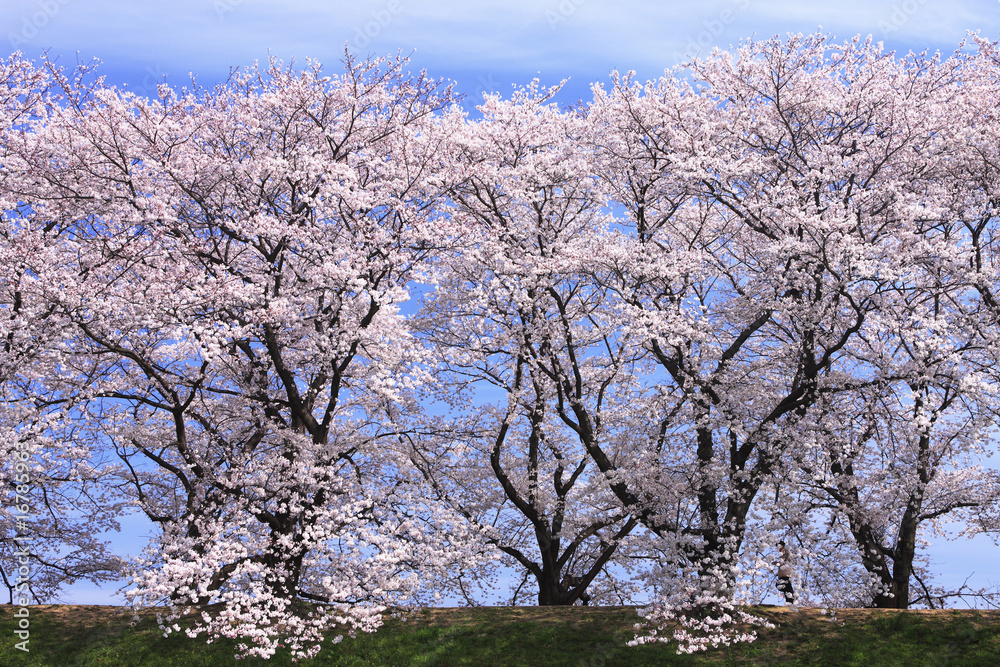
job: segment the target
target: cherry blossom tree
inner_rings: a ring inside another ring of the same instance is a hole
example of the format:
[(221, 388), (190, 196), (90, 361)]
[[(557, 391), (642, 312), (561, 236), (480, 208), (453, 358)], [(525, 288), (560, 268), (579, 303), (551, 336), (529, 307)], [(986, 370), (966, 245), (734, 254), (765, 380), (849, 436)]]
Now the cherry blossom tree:
[[(732, 631), (733, 621), (760, 623), (737, 608), (766, 580), (778, 538), (796, 547), (801, 591), (835, 604), (934, 605), (956, 593), (937, 586), (921, 550), (927, 533), (960, 518), (971, 534), (1000, 532), (1000, 478), (981, 461), (994, 453), (1000, 306), (996, 234), (1000, 126), (994, 108), (1000, 80), (998, 45), (981, 39), (974, 54), (895, 56), (873, 42), (802, 35), (756, 42), (691, 63), (643, 85), (619, 73), (582, 108), (560, 110), (537, 81), (506, 99), (488, 94), (472, 122), (457, 108), (451, 87), (407, 70), (406, 59), (346, 60), (344, 72), (328, 76), (319, 65), (250, 67), (214, 89), (160, 87), (155, 100), (107, 87), (85, 67), (71, 73), (13, 58), (0, 62), (0, 449), (4, 484), (36, 508), (29, 524), (2, 508), (0, 558), (15, 563), (18, 532), (36, 535), (31, 592), (40, 600), (79, 577), (108, 578), (121, 567), (94, 531), (112, 529), (127, 504), (158, 526), (152, 544), (130, 568), (135, 603), (170, 604), (161, 621), (168, 634), (185, 612), (201, 611), (191, 633), (240, 638), (243, 655), (313, 655), (327, 631), (374, 631), (387, 605), (433, 600), (439, 586), (473, 603), (498, 558), (520, 574), (510, 599), (547, 605), (629, 600), (641, 581), (661, 600), (646, 612), (653, 625), (678, 620), (685, 650), (753, 638)], [(14, 597), (13, 569), (0, 569)]]
[[(928, 528), (942, 536), (943, 521), (961, 517), (972, 530), (977, 514), (994, 512), (1000, 491), (996, 472), (983, 467), (982, 461), (990, 456), (990, 441), (996, 419), (989, 407), (995, 400), (995, 390), (987, 377), (960, 353), (969, 351), (970, 343), (941, 333), (975, 331), (922, 314), (904, 323), (899, 337), (880, 341), (882, 350), (896, 353), (897, 363), (882, 366), (901, 379), (837, 397), (838, 405), (825, 405), (815, 438), (807, 440), (796, 470), (782, 484), (807, 495), (809, 509), (833, 508), (819, 526), (810, 512), (790, 512), (798, 517), (795, 533), (810, 550), (822, 551), (809, 544), (811, 531), (824, 533), (818, 541), (825, 542), (838, 520), (850, 535), (870, 585), (845, 592), (865, 605), (903, 609), (916, 602), (932, 607), (964, 592), (935, 586), (922, 549)], [(819, 568), (840, 568), (839, 576), (844, 574), (843, 561), (826, 558)], [(871, 591), (865, 600), (863, 589)]]
[(581, 260), (601, 250), (606, 219), (604, 194), (589, 167), (585, 118), (576, 111), (561, 111), (550, 100), (558, 89), (539, 89), (537, 81), (506, 100), (491, 94), (479, 108), (483, 119), (466, 125), (453, 139), (457, 172), (450, 195), (450, 217), (463, 230), (459, 248), (441, 257), (432, 274), (434, 285), (414, 326), (436, 355), (435, 390), (460, 416), (437, 426), (438, 437), (412, 438), (413, 459), (439, 497), (449, 503), (506, 555), (521, 579), (511, 599), (517, 602), (527, 580), (534, 580), (538, 605), (589, 603), (588, 587), (597, 581), (596, 598), (621, 600), (627, 585), (605, 568), (639, 522), (624, 509), (587, 457), (585, 441), (596, 440), (611, 452), (628, 446), (627, 434), (614, 413), (628, 397), (637, 359), (642, 353), (602, 310), (604, 295), (582, 268)]
[[(690, 65), (690, 84), (677, 73), (640, 87), (627, 76), (616, 78), (610, 92), (597, 88), (592, 116), (602, 127), (603, 172), (623, 210), (622, 234), (631, 247), (611, 286), (644, 332), (645, 345), (664, 373), (657, 386), (666, 397), (657, 430), (668, 434), (666, 447), (655, 446), (656, 466), (618, 493), (627, 506), (639, 505), (639, 489), (661, 487), (666, 470), (687, 491), (669, 496), (681, 511), (667, 512), (668, 504), (649, 503), (640, 515), (653, 532), (681, 536), (679, 557), (691, 564), (702, 588), (728, 595), (735, 583), (739, 557), (761, 489), (772, 486), (816, 430), (827, 397), (858, 390), (879, 380), (890, 368), (859, 375), (854, 346), (883, 322), (904, 316), (894, 298), (912, 267), (927, 264), (927, 237), (921, 224), (940, 212), (933, 200), (934, 169), (927, 165), (948, 122), (944, 110), (955, 90), (957, 63), (919, 56), (896, 58), (868, 40), (834, 45), (821, 35), (747, 43), (734, 54), (719, 53)], [(589, 452), (604, 472), (619, 472), (596, 447)], [(669, 449), (676, 462), (664, 467), (662, 452)]]
[[(99, 533), (120, 529), (116, 520), (122, 505), (107, 488), (107, 468), (81, 438), (71, 414), (88, 386), (87, 377), (81, 382), (64, 367), (67, 322), (41, 295), (40, 285), (59, 279), (58, 257), (53, 248), (62, 230), (30, 194), (38, 163), (57, 161), (62, 148), (37, 142), (37, 133), (61, 98), (50, 67), (37, 68), (16, 54), (0, 64), (0, 262), (0, 395), (4, 409), (0, 413), (0, 478), (9, 495), (0, 512), (3, 531), (0, 541), (0, 577), (8, 589), (10, 603), (58, 601), (61, 588), (78, 580), (109, 581), (120, 575), (122, 564)], [(86, 74), (83, 66), (75, 74)]]
[[(826, 535), (837, 532), (840, 519), (869, 582), (866, 587), (826, 588), (825, 596), (883, 607), (905, 608), (914, 601), (933, 606), (962, 593), (933, 586), (926, 566), (915, 567), (927, 529), (941, 534), (942, 522), (953, 519), (976, 522), (976, 517), (996, 512), (997, 474), (979, 465), (990, 453), (989, 443), (996, 423), (990, 409), (995, 386), (983, 364), (989, 336), (984, 338), (968, 268), (968, 230), (953, 217), (957, 201), (968, 203), (969, 187), (955, 180), (961, 141), (955, 139), (956, 117), (970, 112), (970, 83), (976, 79), (974, 62), (961, 55), (947, 60), (914, 56), (900, 61), (908, 77), (894, 77), (896, 134), (912, 143), (902, 150), (914, 155), (888, 183), (896, 200), (908, 204), (895, 210), (896, 238), (911, 238), (912, 253), (906, 263), (879, 262), (879, 268), (893, 277), (869, 323), (846, 349), (853, 362), (841, 368), (856, 377), (843, 385), (851, 391), (822, 397), (814, 413), (818, 420), (801, 439), (806, 446), (795, 460), (822, 453), (799, 471), (789, 470), (782, 483), (789, 492), (822, 489), (837, 509), (820, 522)], [(795, 529), (802, 538), (804, 550), (823, 555), (813, 561), (817, 570), (844, 575), (852, 569), (842, 557), (834, 558), (816, 541), (814, 517), (803, 524), (801, 511)], [(825, 503), (810, 491), (806, 494), (821, 507)], [(796, 514), (790, 497), (784, 513)]]
[(191, 606), (203, 612), (192, 633), (240, 637), (242, 653), (268, 656), (285, 644), (297, 655), (311, 655), (332, 623), (369, 631), (377, 627), (384, 606), (417, 591), (417, 571), (430, 571), (462, 553), (463, 530), (427, 530), (449, 516), (408, 487), (393, 448), (382, 446), (400, 427), (379, 418), (406, 387), (421, 380), (399, 309), (411, 275), (435, 250), (441, 222), (435, 218), (438, 131), (430, 114), (452, 103), (450, 91), (421, 76), (407, 76), (404, 60), (355, 62), (348, 58), (344, 74), (326, 78), (317, 64), (300, 71), (273, 63), (267, 72), (249, 69), (214, 91), (163, 89), (153, 102), (106, 88), (79, 95), (47, 120), (42, 138), (62, 146), (61, 170), (44, 174), (48, 190), (36, 197), (66, 203), (61, 223), (78, 231), (59, 248), (66, 267), (63, 283), (46, 285), (45, 297), (73, 327), (72, 359), (97, 359), (96, 384), (79, 412), (80, 426), (111, 446), (121, 461), (121, 479), (134, 503), (162, 530), (135, 576), (134, 599), (173, 604), (165, 626)]

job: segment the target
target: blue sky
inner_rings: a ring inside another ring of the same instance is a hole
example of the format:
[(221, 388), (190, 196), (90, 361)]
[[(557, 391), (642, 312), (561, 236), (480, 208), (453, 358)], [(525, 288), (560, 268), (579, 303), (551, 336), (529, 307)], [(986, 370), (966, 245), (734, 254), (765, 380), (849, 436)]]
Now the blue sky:
[[(953, 51), (971, 29), (991, 39), (1000, 39), (1000, 4), (995, 0), (842, 0), (838, 2), (796, 2), (777, 0), (708, 0), (701, 2), (642, 2), (638, 0), (512, 0), (457, 3), (434, 0), (290, 0), (283, 2), (256, 0), (7, 0), (0, 1), (0, 53), (19, 52), (36, 59), (44, 52), (65, 66), (99, 57), (108, 83), (152, 95), (158, 82), (186, 85), (192, 72), (203, 86), (222, 82), (230, 70), (274, 55), (286, 61), (313, 58), (336, 70), (346, 48), (358, 55), (412, 54), (413, 69), (426, 68), (430, 74), (454, 80), (470, 102), (479, 100), (484, 91), (508, 92), (513, 84), (526, 84), (537, 75), (546, 86), (570, 78), (562, 96), (568, 101), (589, 97), (590, 83), (607, 80), (612, 69), (635, 70), (642, 79), (659, 76), (664, 69), (716, 46), (725, 49), (747, 37), (767, 38), (777, 34), (823, 31), (841, 38), (870, 35), (895, 51)], [(973, 571), (972, 585), (1000, 584), (1000, 547), (981, 537), (975, 541), (937, 544), (930, 554), (942, 573), (941, 582), (958, 585)], [(66, 600), (79, 603), (119, 603), (110, 585), (101, 590), (85, 585), (72, 588)], [(138, 551), (142, 544), (143, 520), (129, 519), (115, 542), (122, 553)]]
[(357, 54), (413, 53), (414, 66), (457, 81), (460, 90), (478, 101), (483, 90), (508, 91), (511, 83), (525, 83), (538, 74), (546, 85), (570, 76), (569, 94), (586, 98), (590, 82), (606, 80), (611, 69), (634, 69), (646, 79), (700, 51), (727, 47), (745, 37), (823, 30), (842, 38), (871, 34), (893, 50), (952, 50), (971, 28), (991, 37), (1000, 37), (1000, 5), (994, 0), (849, 0), (821, 3), (768, 0), (709, 0), (702, 2), (661, 2), (581, 0), (511, 0), (459, 3), (428, 0), (288, 0), (184, 0), (135, 2), (131, 0), (6, 0), (0, 4), (0, 37), (9, 51), (20, 50), (32, 58), (45, 51), (70, 66), (77, 59), (101, 58), (108, 81), (151, 93), (160, 80), (183, 86), (193, 71), (203, 85), (222, 81), (231, 67), (266, 59), (270, 53), (284, 60), (314, 58), (335, 68), (346, 46)]

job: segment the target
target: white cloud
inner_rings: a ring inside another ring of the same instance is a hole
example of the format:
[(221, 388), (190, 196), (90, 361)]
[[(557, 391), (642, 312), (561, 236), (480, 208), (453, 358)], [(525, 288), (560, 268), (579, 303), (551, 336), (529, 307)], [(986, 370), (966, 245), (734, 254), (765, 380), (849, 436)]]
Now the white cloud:
[(346, 43), (359, 53), (417, 52), (417, 60), (442, 75), (458, 72), (520, 72), (526, 78), (538, 70), (603, 78), (611, 68), (633, 68), (652, 76), (698, 49), (725, 48), (754, 33), (760, 39), (787, 32), (813, 32), (820, 26), (842, 38), (869, 33), (896, 49), (952, 49), (969, 29), (981, 28), (988, 37), (1000, 32), (1000, 6), (989, 0), (848, 0), (834, 4), (769, 0), (711, 0), (699, 3), (586, 0), (509, 0), (459, 4), (440, 0), (369, 0), (365, 2), (306, 0), (182, 0), (136, 3), (123, 0), (9, 0), (0, 6), (0, 25), (9, 26), (5, 37), (33, 56), (47, 48), (72, 62), (78, 50), (83, 57), (100, 56), (115, 70), (128, 68), (130, 61), (145, 68), (153, 64), (173, 73), (194, 70), (218, 76), (230, 67), (266, 57), (268, 50), (285, 59), (313, 57), (331, 63), (339, 60)]

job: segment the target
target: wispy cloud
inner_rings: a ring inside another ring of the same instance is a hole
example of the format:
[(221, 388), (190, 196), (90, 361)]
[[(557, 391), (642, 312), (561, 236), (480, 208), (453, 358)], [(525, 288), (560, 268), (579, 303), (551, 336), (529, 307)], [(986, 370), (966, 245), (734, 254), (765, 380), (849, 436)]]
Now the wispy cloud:
[(696, 51), (737, 44), (742, 37), (814, 31), (819, 27), (840, 37), (872, 34), (895, 49), (951, 48), (971, 29), (981, 29), (987, 36), (1000, 33), (1000, 4), (987, 0), (848, 0), (836, 4), (770, 0), (710, 0), (699, 3), (657, 3), (628, 0), (612, 4), (602, 0), (510, 0), (460, 4), (442, 0), (380, 0), (325, 2), (318, 0), (176, 0), (170, 3), (136, 3), (123, 0), (9, 0), (0, 6), (0, 24), (9, 28), (7, 38), (18, 35), (16, 47), (33, 56), (46, 49), (67, 58), (100, 56), (117, 72), (135, 60), (138, 73), (155, 61), (172, 72), (196, 71), (217, 78), (231, 67), (266, 57), (269, 51), (287, 59), (313, 57), (325, 62), (337, 62), (346, 46), (361, 54), (417, 51), (416, 61), (447, 77), (454, 72), (522, 72), (528, 78), (537, 71), (603, 79), (611, 68), (634, 69), (653, 75)]
[(465, 90), (475, 96), (485, 88), (479, 79), (526, 82), (539, 72), (547, 84), (572, 76), (572, 87), (583, 97), (590, 81), (605, 80), (611, 69), (636, 69), (641, 77), (651, 77), (689, 57), (706, 54), (716, 47), (727, 48), (754, 34), (758, 39), (788, 32), (812, 32), (820, 28), (841, 38), (871, 34), (894, 50), (952, 50), (970, 29), (1000, 37), (1000, 6), (993, 0), (847, 0), (837, 3), (807, 3), (796, 0), (707, 0), (701, 3), (587, 0), (495, 0), (461, 4), (443, 0), (365, 0), (361, 2), (309, 0), (175, 0), (170, 3), (139, 3), (123, 0), (8, 0), (0, 4), (0, 23), (11, 50), (20, 49), (33, 58), (45, 50), (71, 64), (77, 58), (101, 57), (105, 74), (139, 88), (150, 80), (150, 71), (166, 73), (170, 82), (183, 83), (191, 71), (207, 84), (223, 79), (232, 66), (242, 66), (273, 54), (286, 60), (313, 58), (334, 66), (346, 47), (356, 54), (413, 53), (415, 67), (426, 67), (435, 75), (458, 79)]

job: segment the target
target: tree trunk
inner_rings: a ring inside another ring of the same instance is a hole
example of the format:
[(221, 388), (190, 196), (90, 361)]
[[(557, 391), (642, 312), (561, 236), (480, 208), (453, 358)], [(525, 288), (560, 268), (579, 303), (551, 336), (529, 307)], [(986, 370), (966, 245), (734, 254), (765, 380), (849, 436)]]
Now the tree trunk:
[(893, 569), (893, 592), (895, 596), (895, 603), (894, 608), (907, 610), (909, 601), (909, 585), (913, 570), (913, 563), (916, 547), (916, 535), (919, 523), (918, 518), (922, 503), (919, 491), (911, 495), (904, 515), (900, 522), (897, 542), (894, 550)]
[(538, 596), (538, 606), (552, 606), (564, 604), (562, 601), (563, 596), (558, 582), (552, 572), (542, 571), (542, 577), (538, 579), (538, 585), (539, 589)]

